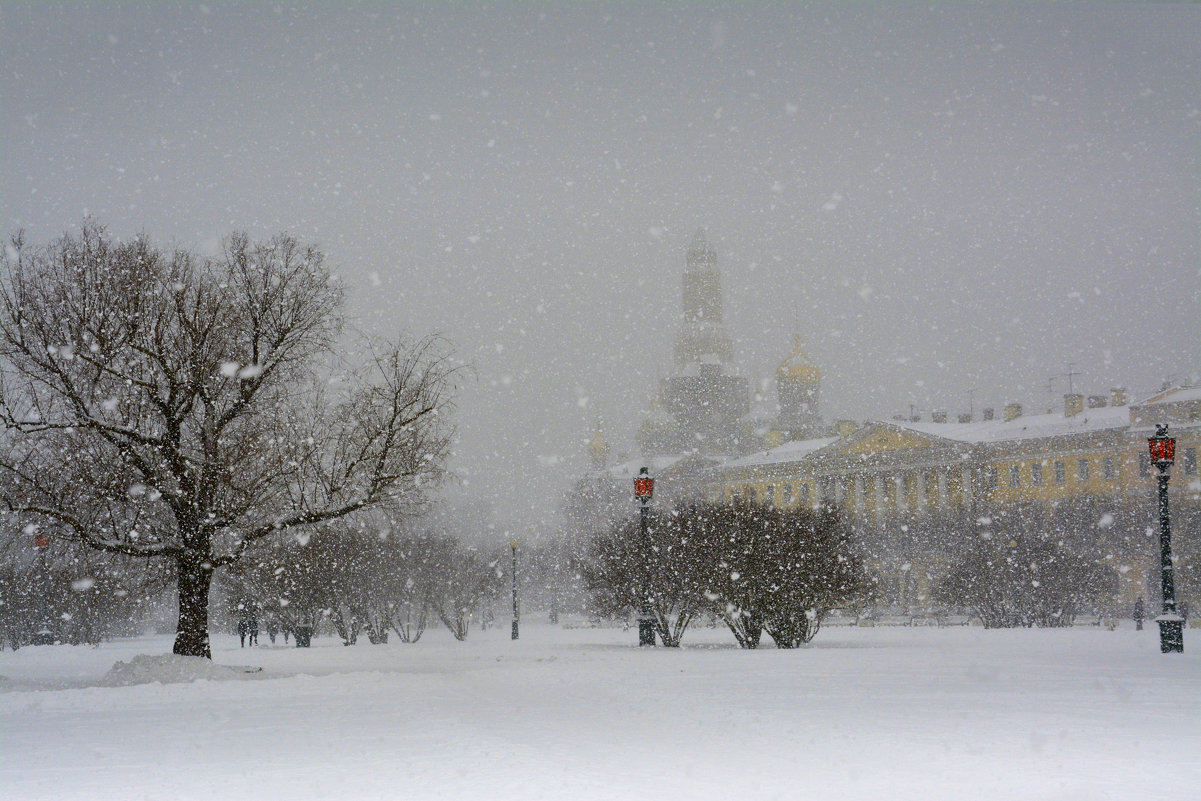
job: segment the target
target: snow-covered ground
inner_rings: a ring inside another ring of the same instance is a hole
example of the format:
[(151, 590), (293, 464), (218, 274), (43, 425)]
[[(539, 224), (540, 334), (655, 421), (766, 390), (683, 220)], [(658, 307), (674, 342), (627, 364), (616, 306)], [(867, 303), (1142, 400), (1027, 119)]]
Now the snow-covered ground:
[(0, 653), (0, 799), (522, 799), (722, 799), (1079, 799), (1201, 799), (1201, 631), (1187, 630), (1184, 655), (1160, 655), (1155, 628), (989, 631), (974, 628), (827, 628), (805, 649), (739, 651), (722, 630), (690, 630), (682, 650), (638, 650), (635, 631), (560, 628), (526, 622), (516, 643), (505, 628), (473, 632), (465, 644), (433, 629), (417, 645), (344, 646), (322, 637), (308, 651), (280, 646), (240, 650), (236, 638), (217, 637), (213, 664), (193, 666), (169, 656), (170, 637), (120, 641), (96, 648), (55, 646)]

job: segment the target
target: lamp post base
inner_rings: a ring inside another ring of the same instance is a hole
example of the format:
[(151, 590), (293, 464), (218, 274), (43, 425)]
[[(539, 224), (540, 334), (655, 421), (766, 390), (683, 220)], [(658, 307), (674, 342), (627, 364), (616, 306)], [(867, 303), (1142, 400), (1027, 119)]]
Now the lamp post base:
[(1183, 618), (1178, 615), (1166, 614), (1156, 618), (1160, 631), (1161, 653), (1183, 652)]
[(639, 611), (638, 623), (639, 625), (639, 646), (656, 646), (655, 631), (655, 618), (651, 601), (648, 599), (643, 602)]
[(655, 633), (653, 621), (648, 619), (639, 619), (639, 646), (656, 646)]

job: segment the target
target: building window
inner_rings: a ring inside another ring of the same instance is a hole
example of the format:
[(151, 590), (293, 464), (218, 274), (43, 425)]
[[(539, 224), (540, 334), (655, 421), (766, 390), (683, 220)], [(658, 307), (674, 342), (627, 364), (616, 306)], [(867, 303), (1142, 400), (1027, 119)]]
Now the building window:
[(985, 489), (989, 490), (993, 490), (997, 488), (999, 483), (997, 466), (989, 466), (985, 467), (984, 480)]
[(1087, 459), (1077, 459), (1077, 476), (1079, 481), (1086, 482), (1089, 480), (1089, 463)]
[(1138, 459), (1138, 474), (1140, 478), (1149, 478), (1151, 474), (1151, 465), (1149, 453), (1140, 453)]
[(1030, 470), (1031, 474), (1031, 484), (1037, 486), (1042, 485), (1043, 481), (1043, 465), (1040, 463), (1031, 464)]
[(1056, 484), (1063, 484), (1066, 480), (1066, 470), (1064, 462), (1060, 460), (1056, 460), (1054, 463), (1054, 480)]
[(1009, 475), (1009, 486), (1012, 488), (1018, 488), (1021, 484), (1021, 466), (1016, 464), (1010, 466)]
[(818, 480), (818, 492), (821, 500), (834, 500), (834, 487), (833, 478), (829, 477), (824, 477)]
[(1115, 456), (1105, 456), (1103, 459), (1103, 473), (1105, 480), (1116, 480), (1117, 476)]
[(1196, 475), (1198, 471), (1197, 464), (1197, 449), (1193, 447), (1183, 449), (1183, 469), (1185, 475)]

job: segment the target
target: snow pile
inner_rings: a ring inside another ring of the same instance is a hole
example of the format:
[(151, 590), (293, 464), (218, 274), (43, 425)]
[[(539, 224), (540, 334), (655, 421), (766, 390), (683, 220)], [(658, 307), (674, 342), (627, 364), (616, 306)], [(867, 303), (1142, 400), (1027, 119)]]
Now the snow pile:
[(169, 684), (206, 680), (220, 681), (245, 679), (256, 673), (261, 673), (261, 668), (237, 667), (215, 664), (211, 660), (201, 657), (167, 654), (163, 655), (139, 655), (127, 662), (117, 661), (101, 682), (101, 686), (126, 686), (153, 683)]

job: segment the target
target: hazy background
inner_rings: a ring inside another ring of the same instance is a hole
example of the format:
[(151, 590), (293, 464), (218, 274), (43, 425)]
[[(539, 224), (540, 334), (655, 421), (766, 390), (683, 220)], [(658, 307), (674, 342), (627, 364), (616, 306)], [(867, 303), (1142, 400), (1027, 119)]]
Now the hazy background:
[(93, 215), (120, 236), (146, 231), (155, 241), (214, 252), (221, 237), (236, 229), (261, 237), (283, 230), (322, 246), (351, 288), (353, 312), (370, 331), (442, 331), (477, 369), (461, 395), (457, 468), (471, 497), (487, 499), (503, 518), (549, 517), (586, 463), (585, 442), (600, 423), (618, 453), (633, 453), (633, 435), (659, 376), (669, 373), (685, 248), (695, 228), (705, 226), (723, 264), (727, 319), (745, 376), (768, 379), (798, 333), (824, 370), (823, 411), (827, 418), (886, 418), (912, 409), (962, 411), (1018, 401), (1030, 411), (1059, 406), (1068, 381), (1087, 395), (1126, 385), (1135, 399), (1172, 382), (1196, 381), (1201, 367), (1201, 6), (1132, 3), (702, 4), (82, 3), (0, 1), (0, 230), (45, 242)]

